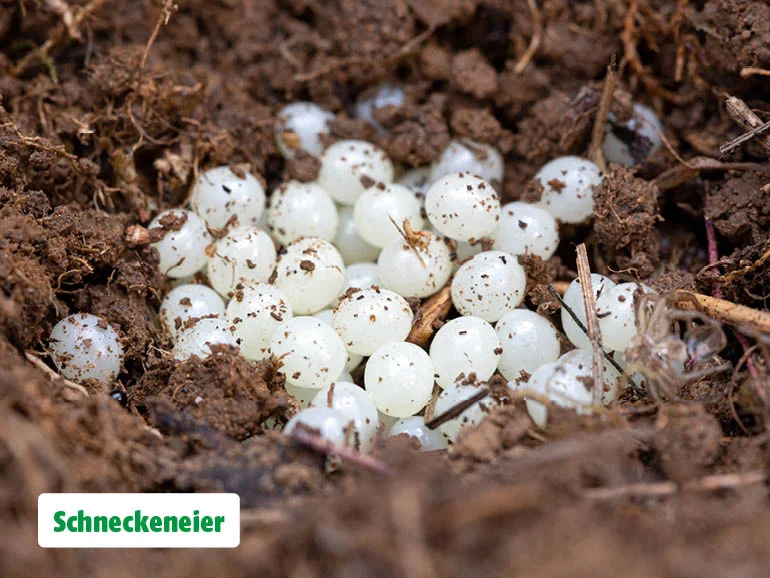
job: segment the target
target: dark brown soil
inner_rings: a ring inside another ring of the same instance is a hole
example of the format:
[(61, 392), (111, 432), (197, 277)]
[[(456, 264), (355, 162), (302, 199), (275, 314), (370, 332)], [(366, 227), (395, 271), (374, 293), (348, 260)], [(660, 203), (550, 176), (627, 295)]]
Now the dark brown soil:
[[(560, 306), (545, 284), (569, 282), (575, 275), (574, 245), (587, 241), (593, 270), (621, 280), (640, 279), (661, 291), (694, 290), (765, 311), (770, 290), (770, 171), (767, 152), (753, 138), (723, 159), (733, 168), (691, 169), (694, 156), (719, 157), (718, 147), (743, 133), (722, 106), (727, 95), (739, 96), (765, 121), (769, 115), (770, 7), (760, 0), (513, 0), (305, 0), (203, 1), (0, 0), (0, 525), (1, 576), (209, 575), (232, 576), (592, 576), (767, 576), (770, 563), (768, 396), (770, 361), (766, 337), (741, 326), (725, 330), (729, 343), (720, 355), (732, 371), (678, 387), (679, 400), (658, 406), (628, 390), (608, 413), (588, 418), (554, 408), (547, 434), (532, 426), (520, 401), (503, 405), (445, 455), (416, 454), (399, 438), (374, 450), (396, 472), (388, 477), (326, 458), (269, 429), (297, 410), (270, 363), (253, 366), (225, 348), (206, 360), (172, 361), (155, 313), (169, 282), (156, 272), (157, 255), (138, 229), (162, 209), (182, 204), (197, 173), (216, 165), (246, 166), (273, 188), (288, 176), (312, 181), (320, 167), (305, 154), (285, 164), (274, 143), (275, 112), (289, 100), (312, 100), (336, 114), (330, 139), (363, 138), (379, 142), (396, 161), (415, 167), (433, 161), (451, 138), (469, 138), (497, 146), (505, 154), (504, 200), (539, 198), (531, 178), (542, 164), (561, 154), (588, 155), (608, 65), (616, 54), (620, 74), (610, 110), (622, 121), (636, 100), (657, 110), (668, 143), (633, 171), (612, 166), (598, 193), (593, 223), (563, 228), (559, 254), (547, 263), (528, 258), (528, 304), (553, 314)], [(232, 551), (51, 551), (36, 546), (36, 496), (47, 491), (237, 491), (244, 507), (241, 547)], [(117, 330), (127, 353), (113, 392), (89, 387), (89, 397), (54, 375), (45, 351), (46, 337), (57, 320), (76, 310), (101, 315)], [(376, 112), (385, 134), (352, 117), (356, 98), (386, 80), (406, 87), (407, 103)], [(686, 174), (672, 187), (662, 185), (671, 174)], [(709, 245), (708, 222), (716, 232)]]

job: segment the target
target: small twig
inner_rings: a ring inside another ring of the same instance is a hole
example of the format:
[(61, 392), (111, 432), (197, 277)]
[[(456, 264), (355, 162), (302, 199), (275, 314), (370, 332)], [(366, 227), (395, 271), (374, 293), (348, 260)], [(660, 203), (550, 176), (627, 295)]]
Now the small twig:
[(341, 459), (360, 466), (380, 475), (387, 475), (391, 473), (391, 469), (385, 462), (372, 456), (360, 454), (347, 448), (335, 445), (306, 429), (301, 424), (291, 433), (291, 437), (298, 442), (313, 450), (326, 455), (335, 455)]
[(82, 397), (89, 397), (88, 391), (81, 385), (75, 383), (65, 378), (46, 365), (40, 358), (29, 352), (25, 352), (25, 358), (41, 370), (53, 381), (61, 384), (70, 390), (76, 393)]
[(479, 391), (472, 396), (458, 403), (441, 414), (436, 416), (425, 424), (427, 428), (433, 430), (460, 415), (467, 409), (476, 403), (482, 400), (489, 395), (490, 391), (487, 387), (479, 388)]
[(538, 49), (542, 39), (543, 29), (543, 24), (541, 15), (539, 9), (535, 0), (526, 0), (532, 17), (533, 34), (529, 44), (525, 52), (514, 67), (514, 73), (518, 75), (522, 73), (528, 66)]
[(438, 321), (444, 319), (449, 312), (452, 306), (451, 291), (451, 286), (448, 285), (440, 291), (426, 300), (421, 307), (421, 313), (420, 317), (413, 326), (406, 340), (421, 347), (425, 347), (436, 330), (434, 324)]
[(740, 76), (743, 78), (747, 78), (754, 75), (761, 76), (770, 76), (770, 70), (763, 69), (756, 67), (744, 67), (740, 72)]
[(588, 499), (603, 500), (631, 497), (666, 497), (676, 494), (681, 490), (704, 491), (715, 491), (727, 489), (732, 489), (744, 486), (765, 483), (768, 478), (768, 472), (761, 470), (756, 470), (743, 473), (720, 474), (708, 476), (680, 485), (671, 481), (652, 483), (629, 484), (615, 487), (594, 488), (586, 490), (583, 495)]
[[(551, 292), (556, 298), (578, 327), (582, 331), (588, 336), (588, 332), (584, 324), (577, 316), (570, 306), (565, 302), (560, 294), (553, 285), (548, 284), (548, 287)], [(625, 375), (628, 383), (639, 396), (644, 396), (645, 392), (617, 362), (609, 353), (603, 352), (604, 357), (621, 375)]]
[(723, 170), (721, 171), (734, 170), (742, 171), (758, 169), (761, 165), (757, 163), (735, 162), (722, 162), (718, 160), (707, 157), (700, 156), (692, 158), (684, 164), (678, 165), (667, 170), (660, 174), (652, 181), (658, 188), (662, 192), (670, 190), (687, 182), (696, 177), (701, 171), (716, 170)]
[(761, 125), (735, 138), (720, 146), (718, 150), (719, 150), (720, 155), (727, 155), (747, 142), (766, 132), (770, 129), (770, 120)]
[(163, 0), (162, 10), (156, 22), (155, 26), (146, 46), (140, 65), (140, 72), (143, 72), (151, 49), (160, 31), (161, 26), (167, 26), (171, 16), (174, 11), (178, 10), (178, 6), (174, 2), (174, 0)]
[[(726, 99), (725, 104), (726, 111), (735, 122), (748, 131), (755, 130), (765, 124), (748, 106), (744, 101), (734, 96), (731, 96)], [(770, 135), (766, 134), (756, 134), (755, 137), (757, 142), (762, 146), (766, 153), (770, 154)]]
[(600, 327), (596, 307), (595, 295), (593, 291), (591, 273), (585, 243), (581, 243), (577, 248), (577, 267), (587, 322), (587, 334), (591, 342), (593, 354), (592, 365), (592, 376), (594, 381), (592, 393), (594, 406), (603, 406), (603, 398), (604, 380), (602, 359), (604, 352)]
[(602, 149), (602, 144), (604, 140), (607, 120), (614, 97), (614, 93), (617, 82), (617, 66), (614, 52), (607, 68), (607, 73), (598, 106), (596, 116), (594, 122), (589, 150), (589, 156), (600, 169), (602, 173), (606, 173), (607, 168)]
[(672, 294), (670, 302), (683, 310), (698, 311), (718, 321), (737, 327), (744, 327), (761, 334), (770, 333), (770, 312), (762, 311), (714, 297), (682, 290), (679, 290)]

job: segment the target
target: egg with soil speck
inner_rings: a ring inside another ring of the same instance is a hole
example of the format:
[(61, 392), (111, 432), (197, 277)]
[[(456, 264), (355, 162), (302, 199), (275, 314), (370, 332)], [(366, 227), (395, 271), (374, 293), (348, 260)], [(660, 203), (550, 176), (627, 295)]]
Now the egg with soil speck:
[(87, 380), (94, 380), (107, 384), (115, 380), (120, 371), (123, 358), (123, 350), (115, 330), (102, 318), (87, 313), (80, 313), (68, 316), (57, 323), (51, 333), (48, 346), (54, 363), (61, 374), (66, 378), (77, 383), (81, 383)]

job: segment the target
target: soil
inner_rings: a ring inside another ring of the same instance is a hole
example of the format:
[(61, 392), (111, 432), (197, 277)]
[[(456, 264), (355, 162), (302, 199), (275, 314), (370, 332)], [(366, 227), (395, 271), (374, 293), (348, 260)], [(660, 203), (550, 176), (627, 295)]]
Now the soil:
[[(677, 398), (659, 404), (628, 389), (613, 408), (589, 418), (553, 408), (547, 433), (532, 425), (520, 400), (509, 399), (445, 454), (418, 454), (403, 438), (379, 443), (373, 455), (390, 466), (391, 476), (325, 456), (273, 430), (298, 409), (270, 363), (251, 365), (225, 347), (207, 359), (173, 362), (156, 313), (170, 283), (156, 271), (158, 259), (143, 228), (160, 210), (183, 204), (198, 173), (216, 165), (248, 168), (272, 189), (286, 178), (315, 179), (319, 161), (304, 154), (285, 164), (274, 143), (275, 114), (287, 101), (311, 100), (336, 114), (330, 137), (374, 140), (405, 167), (434, 161), (452, 137), (494, 144), (506, 157), (503, 200), (540, 198), (530, 179), (542, 164), (561, 154), (589, 155), (607, 69), (614, 55), (620, 67), (610, 110), (620, 122), (629, 117), (632, 100), (653, 107), (663, 122), (666, 144), (633, 170), (612, 166), (597, 192), (596, 216), (589, 225), (563, 226), (560, 250), (552, 260), (526, 259), (529, 305), (552, 315), (560, 306), (547, 284), (564, 284), (576, 276), (574, 246), (586, 241), (593, 270), (620, 280), (640, 279), (664, 293), (685, 288), (765, 311), (770, 288), (770, 169), (767, 151), (753, 138), (719, 160), (719, 147), (745, 132), (723, 109), (726, 95), (736, 96), (767, 121), (770, 7), (759, 0), (541, 0), (382, 0), (128, 1), (74, 0), (35, 2), (0, 0), (0, 524), (0, 575), (86, 576), (155, 574), (163, 576), (482, 576), (767, 576), (770, 536), (767, 338), (744, 326), (725, 328), (727, 345), (711, 364), (728, 363), (730, 370), (677, 386)], [(237, 491), (243, 504), (241, 547), (230, 551), (40, 550), (36, 539), (37, 495), (52, 491)], [(45, 339), (56, 321), (76, 310), (100, 315), (117, 331), (127, 354), (118, 381), (111, 387), (77, 387), (54, 374)], [(376, 111), (384, 133), (353, 117), (355, 100), (384, 81), (406, 86), (406, 104)], [(425, 327), (438, 327), (451, 308), (431, 304), (443, 316)], [(693, 161), (697, 156), (717, 159), (706, 169)]]

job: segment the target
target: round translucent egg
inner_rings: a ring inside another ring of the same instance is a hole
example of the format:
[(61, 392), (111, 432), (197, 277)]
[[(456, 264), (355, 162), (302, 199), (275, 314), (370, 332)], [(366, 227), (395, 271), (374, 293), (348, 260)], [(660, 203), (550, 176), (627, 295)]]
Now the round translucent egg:
[(173, 278), (183, 278), (194, 274), (204, 267), (207, 261), (206, 249), (212, 241), (205, 224), (194, 212), (183, 209), (170, 209), (159, 214), (151, 222), (147, 228), (151, 231), (155, 229), (161, 229), (166, 231), (162, 239), (152, 244), (159, 252), (159, 271)]
[(501, 210), (501, 218), (494, 235), (495, 242), (493, 248), (502, 251), (515, 255), (529, 254), (534, 255), (546, 260), (553, 256), (559, 245), (558, 223), (548, 211), (531, 204), (517, 201), (504, 205)]
[(576, 156), (564, 156), (553, 160), (545, 164), (535, 176), (534, 180), (539, 181), (543, 188), (543, 192), (540, 201), (535, 205), (553, 214), (555, 218), (567, 223), (581, 223), (593, 214), (594, 200), (593, 202), (594, 187), (600, 184), (602, 180), (601, 173), (597, 165), (590, 161)]
[(435, 369), (435, 379), (439, 386), (446, 389), (459, 380), (472, 379), (475, 374), (475, 381), (484, 381), (490, 378), (497, 368), (501, 353), (500, 341), (493, 327), (486, 321), (478, 317), (467, 316), (454, 319), (442, 326), (436, 333), (430, 347), (430, 356)]
[(409, 220), (411, 226), (415, 229), (422, 229), (424, 224), (422, 216), (421, 204), (416, 195), (409, 189), (403, 185), (378, 183), (363, 191), (356, 201), (354, 209), (354, 219), (357, 231), (361, 238), (370, 244), (377, 247), (382, 248), (391, 240), (399, 236), (399, 228), (403, 227), (404, 219)]
[(502, 349), (498, 369), (504, 378), (510, 381), (522, 378), (522, 373), (531, 374), (542, 365), (556, 361), (560, 354), (560, 344), (557, 331), (550, 321), (534, 312), (526, 309), (517, 309), (507, 313), (500, 318), (495, 327)]
[(275, 270), (277, 253), (273, 242), (269, 235), (260, 229), (253, 227), (232, 230), (215, 244), (214, 250), (208, 262), (208, 276), (213, 288), (223, 296), (228, 297), (240, 285), (246, 285), (254, 283), (267, 282)]
[(123, 348), (119, 341), (117, 333), (107, 321), (97, 316), (85, 313), (77, 313), (60, 320), (52, 329), (48, 345), (52, 360), (63, 377), (79, 384), (87, 380), (94, 380), (104, 383), (110, 383), (116, 379), (120, 371), (123, 358)]
[(602, 337), (602, 344), (608, 350), (625, 351), (631, 340), (637, 333), (635, 294), (639, 288), (642, 293), (653, 293), (652, 289), (637, 283), (623, 283), (611, 288), (602, 294), (596, 301), (596, 306)]
[(368, 356), (387, 343), (404, 341), (412, 328), (413, 313), (407, 301), (399, 295), (386, 289), (370, 288), (351, 293), (342, 298), (334, 310), (333, 327), (343, 341), (348, 351), (359, 355)]
[(399, 237), (391, 240), (381, 252), (377, 261), (377, 271), (383, 286), (405, 297), (427, 297), (439, 291), (448, 281), (453, 269), (452, 254), (446, 242), (437, 236), (423, 231), (420, 242), (411, 246)]
[(322, 135), (329, 133), (329, 124), (334, 118), (333, 114), (310, 102), (294, 102), (286, 106), (279, 112), (275, 132), (276, 143), (279, 150), (286, 160), (294, 157), (297, 150), (301, 149), (312, 155), (317, 156), (323, 152), (323, 144)]
[(322, 407), (308, 407), (301, 410), (289, 420), (284, 429), (285, 435), (291, 435), (300, 424), (306, 428), (315, 432), (323, 439), (336, 446), (344, 446), (346, 441), (346, 436), (345, 431), (348, 425), (349, 421), (340, 411), (330, 408)]
[(236, 290), (226, 309), (226, 318), (235, 329), (236, 336), (240, 341), (241, 354), (249, 360), (257, 361), (269, 358), (271, 353), (269, 348), (273, 335), (282, 322), (293, 318), (293, 312), (286, 296), (275, 286), (263, 283), (249, 284), (242, 289)]
[(414, 417), (403, 418), (398, 420), (390, 426), (387, 436), (392, 437), (400, 435), (406, 435), (416, 440), (419, 444), (419, 451), (437, 451), (446, 449), (448, 446), (446, 439), (439, 429), (432, 430), (426, 427), (423, 416), (412, 416)]
[[(446, 439), (452, 442), (456, 441), (462, 428), (474, 427), (480, 424), (493, 408), (500, 404), (491, 397), (487, 397), (471, 405), (456, 417), (444, 423), (438, 428)], [(478, 394), (480, 388), (470, 384), (466, 385), (455, 383), (444, 389), (438, 397), (434, 409), (434, 415), (439, 416), (461, 403)]]
[(344, 261), (348, 265), (364, 261), (376, 261), (380, 252), (379, 248), (369, 244), (360, 237), (356, 228), (354, 214), (354, 208), (350, 206), (338, 206), (339, 218), (339, 224), (338, 231), (333, 243), (340, 253)]
[(358, 444), (353, 444), (363, 453), (367, 453), (373, 448), (379, 425), (379, 420), (377, 410), (370, 396), (365, 390), (353, 383), (341, 381), (336, 382), (318, 391), (310, 403), (311, 407), (328, 407), (338, 411), (342, 414), (344, 421), (353, 422)]
[(192, 191), (190, 204), (193, 209), (206, 223), (210, 229), (221, 229), (230, 223), (235, 227), (258, 226), (265, 208), (266, 198), (265, 191), (260, 181), (250, 173), (243, 173), (243, 179), (226, 166), (219, 166), (201, 173)]
[[(657, 115), (651, 108), (639, 103), (634, 103), (633, 108), (634, 115), (630, 120), (624, 123), (619, 123), (611, 112), (608, 118), (602, 151), (606, 160), (626, 166), (635, 166), (638, 161), (642, 161), (660, 147), (662, 143), (663, 126)], [(629, 134), (633, 135), (633, 141), (630, 145), (627, 138), (621, 138)], [(634, 150), (632, 154), (632, 145)]]
[[(563, 301), (575, 314), (586, 328), (586, 313), (579, 278), (575, 278), (569, 285), (563, 296)], [(561, 319), (563, 328), (565, 333), (569, 339), (576, 347), (584, 349), (591, 349), (592, 345), (590, 340), (584, 331), (580, 329), (566, 309), (562, 306), (561, 313)], [(592, 284), (595, 300), (615, 286), (615, 283), (607, 277), (597, 274), (591, 274)]]
[(285, 245), (303, 237), (313, 237), (331, 241), (336, 237), (338, 230), (338, 214), (336, 205), (326, 191), (319, 185), (315, 183), (307, 183), (291, 180), (274, 191), (271, 197), (267, 213), (268, 228), (272, 236), (280, 243)]
[(468, 139), (456, 140), (451, 141), (442, 153), (440, 157), (431, 167), (431, 180), (434, 182), (447, 175), (462, 172), (476, 175), (490, 182), (502, 182), (504, 174), (504, 161), (501, 153), (494, 147)]
[(499, 251), (485, 251), (475, 256), (461, 265), (453, 278), (451, 288), (452, 302), (462, 315), (470, 315), (479, 317), (488, 322), (495, 322), (507, 312), (517, 308), (524, 298), (526, 289), (526, 273), (515, 256)]
[(227, 345), (238, 348), (238, 341), (233, 326), (226, 319), (219, 317), (208, 317), (197, 320), (193, 325), (182, 328), (177, 335), (177, 340), (172, 351), (173, 359), (184, 360), (194, 355), (202, 359), (212, 354), (211, 345)]
[(425, 197), (425, 208), (429, 221), (441, 234), (460, 241), (468, 241), (488, 236), (494, 232), (500, 219), (500, 203), (497, 193), (486, 180), (468, 173), (449, 173), (432, 184)]
[(347, 266), (345, 271), (348, 288), (367, 289), (372, 287), (381, 283), (378, 276), (376, 263), (372, 262), (359, 262)]
[(386, 106), (400, 107), (404, 104), (405, 96), (403, 89), (385, 82), (379, 85), (373, 94), (365, 95), (358, 99), (355, 106), (356, 116), (361, 119), (373, 125), (380, 131), (384, 131), (384, 127), (378, 122), (374, 116), (375, 111)]
[(390, 159), (382, 149), (371, 143), (359, 140), (342, 140), (332, 145), (325, 150), (321, 158), (321, 166), (317, 181), (338, 203), (346, 205), (353, 205), (364, 190), (372, 184), (380, 182), (386, 184), (392, 182), (394, 177), (394, 167)]
[(416, 345), (404, 342), (395, 342), (383, 346), (373, 353), (366, 365), (364, 379), (366, 388), (379, 411), (394, 417), (409, 417), (420, 411), (430, 400), (433, 388), (433, 365), (427, 353)]
[(344, 370), (347, 356), (342, 341), (330, 326), (313, 317), (295, 317), (282, 323), (273, 334), (270, 347), (274, 359), (282, 365), (278, 371), (284, 375), (287, 383), (299, 387), (320, 389), (334, 382)]
[(341, 256), (334, 246), (322, 239), (310, 238), (303, 238), (288, 245), (278, 261), (274, 284), (286, 294), (293, 309), (296, 314), (307, 315), (315, 313), (325, 308), (338, 297), (345, 282), (344, 264)]
[(427, 192), (433, 182), (431, 176), (431, 171), (430, 167), (417, 167), (407, 171), (395, 181), (396, 183), (408, 188), (423, 202)]
[(205, 317), (211, 315), (222, 315), (225, 311), (225, 304), (221, 297), (213, 290), (206, 286), (198, 284), (185, 284), (173, 288), (162, 301), (159, 312), (160, 319), (163, 326), (173, 340), (177, 333), (177, 328), (181, 328), (189, 319)]

